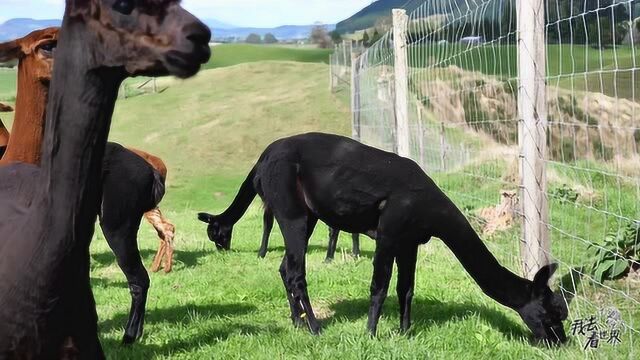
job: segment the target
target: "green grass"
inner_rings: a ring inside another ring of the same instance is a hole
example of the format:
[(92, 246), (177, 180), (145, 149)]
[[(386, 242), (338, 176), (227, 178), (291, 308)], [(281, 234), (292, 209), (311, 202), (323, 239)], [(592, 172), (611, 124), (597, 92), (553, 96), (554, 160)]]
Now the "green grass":
[(235, 65), (243, 63), (269, 60), (280, 61), (292, 61), (310, 63), (328, 63), (332, 50), (322, 49), (302, 49), (283, 46), (256, 45), (246, 44), (223, 44), (212, 48), (214, 56), (204, 68), (217, 68)]
[(4, 101), (13, 102), (15, 99), (16, 93), (15, 95), (17, 85), (16, 82), (16, 74), (15, 70), (11, 69), (0, 68), (0, 101)]

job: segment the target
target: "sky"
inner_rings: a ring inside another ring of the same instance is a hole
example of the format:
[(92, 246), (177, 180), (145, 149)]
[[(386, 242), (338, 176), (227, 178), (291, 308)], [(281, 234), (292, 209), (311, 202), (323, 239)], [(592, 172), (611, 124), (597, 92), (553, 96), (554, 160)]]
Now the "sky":
[[(348, 17), (372, 2), (372, 0), (182, 0), (184, 7), (201, 18), (214, 19), (237, 26), (250, 27), (273, 27), (281, 25), (303, 25), (312, 24), (318, 21), (326, 24), (335, 23)], [(64, 0), (0, 0), (0, 23), (12, 18), (58, 19), (62, 17), (64, 5)]]

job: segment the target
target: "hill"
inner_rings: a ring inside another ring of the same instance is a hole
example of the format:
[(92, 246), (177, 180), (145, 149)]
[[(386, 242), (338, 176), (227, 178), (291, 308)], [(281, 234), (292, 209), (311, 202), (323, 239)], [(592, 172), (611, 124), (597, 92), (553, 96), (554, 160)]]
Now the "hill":
[[(231, 38), (236, 38), (245, 39), (249, 34), (254, 33), (263, 36), (268, 33), (273, 34), (278, 40), (289, 40), (304, 39), (308, 38), (314, 25), (286, 25), (273, 28), (256, 28), (252, 27), (238, 28), (212, 28), (214, 40), (225, 40)], [(325, 25), (329, 31), (335, 30), (335, 25), (331, 24), (329, 25)]]
[(55, 26), (60, 26), (61, 20), (56, 19), (44, 20), (38, 20), (26, 18), (17, 18), (15, 19), (11, 19), (1, 24), (0, 25), (0, 41), (6, 41), (21, 37), (35, 30)]

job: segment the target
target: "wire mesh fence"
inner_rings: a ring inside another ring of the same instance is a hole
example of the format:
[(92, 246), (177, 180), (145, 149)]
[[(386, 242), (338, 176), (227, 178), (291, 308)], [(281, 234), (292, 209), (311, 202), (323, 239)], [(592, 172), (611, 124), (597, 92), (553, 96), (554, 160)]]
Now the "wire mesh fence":
[[(572, 321), (612, 309), (630, 350), (634, 348), (640, 326), (640, 155), (640, 88), (635, 78), (640, 75), (636, 46), (640, 41), (640, 4), (634, 0), (429, 0), (407, 15), (405, 24), (397, 25), (350, 63), (337, 61), (350, 58), (347, 45), (333, 55), (331, 67), (356, 83), (351, 84), (354, 136), (363, 142), (390, 151), (398, 151), (404, 141), (410, 147), (407, 155), (420, 164), (475, 222), (492, 251), (511, 269), (530, 277), (527, 257), (533, 257), (539, 265), (552, 260), (561, 265), (557, 281), (566, 296)], [(398, 111), (398, 96), (406, 97), (407, 117)], [(409, 125), (409, 138), (404, 138), (398, 129), (403, 122)], [(406, 89), (398, 89), (398, 76), (406, 77)], [(400, 44), (393, 40), (400, 30), (406, 39)], [(398, 51), (406, 53), (406, 63), (398, 63)]]

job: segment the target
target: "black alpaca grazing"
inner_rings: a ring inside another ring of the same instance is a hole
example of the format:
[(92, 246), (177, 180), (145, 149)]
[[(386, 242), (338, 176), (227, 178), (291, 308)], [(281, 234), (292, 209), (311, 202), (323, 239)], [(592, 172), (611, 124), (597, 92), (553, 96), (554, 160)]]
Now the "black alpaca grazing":
[(49, 359), (63, 358), (96, 359), (104, 358), (97, 332), (97, 315), (89, 277), (89, 248), (100, 204), (102, 161), (119, 86), (128, 75), (160, 76), (169, 74), (185, 77), (193, 76), (210, 57), (210, 29), (174, 1), (154, 0), (67, 0), (63, 22), (55, 58), (56, 65), (51, 83), (41, 167), (16, 163), (0, 168), (0, 358)]
[[(258, 255), (260, 258), (264, 258), (267, 252), (270, 235), (274, 224), (274, 216), (272, 211), (266, 208), (263, 217), (263, 233), (261, 245)], [(334, 259), (338, 241), (340, 230), (329, 227), (329, 238), (327, 254), (324, 262), (330, 262)], [(352, 234), (352, 253), (354, 257), (360, 257), (359, 234)], [(232, 232), (233, 225), (240, 219), (238, 218), (229, 226), (224, 226)], [(231, 239), (231, 233), (227, 236), (227, 238)], [(230, 244), (227, 244), (227, 251), (230, 247)]]
[(334, 135), (311, 133), (278, 140), (268, 147), (248, 176), (231, 206), (223, 215), (217, 216), (201, 213), (198, 217), (209, 224), (208, 233), (218, 246), (227, 243), (227, 218), (240, 218), (257, 193), (273, 212), (284, 236), (286, 251), (280, 270), (291, 309), (292, 320), (297, 326), (306, 323), (313, 334), (319, 333), (320, 325), (314, 315), (307, 291), (305, 257), (309, 237), (319, 219), (334, 228), (354, 233), (364, 233), (376, 240), (368, 328), (375, 335), (381, 310), (387, 295), (394, 259), (398, 268), (397, 294), (399, 298), (402, 330), (409, 329), (418, 246), (428, 242), (432, 236), (442, 239), (485, 293), (498, 302), (518, 312), (537, 339), (553, 342), (563, 342), (567, 339), (561, 322), (567, 318), (567, 307), (561, 295), (553, 293), (547, 283), (555, 270), (555, 265), (544, 266), (532, 281), (522, 278), (503, 268), (485, 246), (462, 213), (426, 174), (411, 160), (361, 144), (351, 139)]

